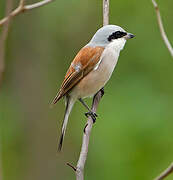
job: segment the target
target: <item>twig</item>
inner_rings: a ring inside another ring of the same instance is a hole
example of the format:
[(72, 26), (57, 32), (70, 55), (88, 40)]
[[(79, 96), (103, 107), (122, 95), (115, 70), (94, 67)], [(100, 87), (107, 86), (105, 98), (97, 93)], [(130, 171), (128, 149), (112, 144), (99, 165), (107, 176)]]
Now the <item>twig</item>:
[(37, 8), (47, 4), (55, 0), (45, 0), (29, 5), (25, 5), (25, 1), (27, 0), (20, 0), (17, 8), (11, 12), (12, 7), (10, 10), (7, 15), (7, 13), (6, 12), (6, 17), (0, 20), (0, 28), (3, 24), (4, 26), (2, 31), (2, 35), (0, 39), (0, 85), (1, 87), (3, 74), (5, 67), (4, 55), (5, 49), (5, 42), (7, 38), (9, 26), (9, 20), (15, 16), (19, 15), (19, 14), (35, 8)]
[(35, 8), (37, 8), (47, 4), (55, 0), (45, 0), (29, 5), (25, 5), (25, 0), (20, 0), (19, 6), (14, 10), (7, 16), (0, 20), (0, 26), (2, 25), (7, 21), (8, 21), (9, 18), (16, 16), (19, 14)]
[[(87, 156), (88, 151), (88, 147), (89, 143), (90, 135), (92, 129), (93, 123), (93, 121), (91, 117), (88, 117), (87, 123), (84, 129), (83, 137), (82, 146), (79, 158), (76, 169), (76, 180), (83, 180), (84, 178), (84, 168)], [(97, 108), (102, 96), (103, 96), (103, 89), (101, 90), (94, 96), (92, 106), (92, 111), (95, 112), (96, 112)]]
[[(10, 24), (10, 20), (9, 22), (10, 19), (8, 19), (4, 25), (4, 27), (3, 27), (0, 39), (0, 85), (1, 87), (1, 83), (4, 70), (5, 66), (4, 59), (5, 54), (4, 51), (5, 47), (5, 43), (7, 38)], [(14, 1), (10, 0), (7, 0), (6, 3), (6, 13), (5, 11), (6, 16), (8, 16), (12, 8), (12, 2)]]
[(152, 0), (152, 2), (156, 12), (157, 18), (158, 23), (161, 35), (161, 36), (163, 40), (171, 55), (173, 58), (173, 49), (169, 41), (165, 32), (161, 17), (160, 12), (158, 6), (158, 5), (155, 0)]
[[(88, 151), (88, 147), (90, 138), (90, 134), (92, 129), (93, 123), (93, 121), (91, 117), (88, 117), (87, 123), (84, 129), (82, 145), (80, 154), (76, 169), (76, 180), (84, 180), (84, 170), (85, 164), (87, 157)], [(109, 0), (103, 0), (103, 26), (108, 25), (109, 23)], [(94, 96), (92, 106), (92, 111), (95, 112), (96, 112), (97, 108), (102, 96), (103, 96), (104, 92), (104, 90), (102, 89)]]
[(22, 8), (25, 4), (25, 0), (20, 0), (20, 4), (19, 2), (20, 6), (22, 6)]
[[(6, 39), (7, 39), (9, 27), (10, 25), (10, 21), (8, 20), (4, 26), (2, 30), (1, 36), (0, 39), (0, 85), (1, 87), (1, 83), (4, 69), (5, 64), (4, 61), (5, 52), (4, 54), (5, 43)], [(0, 180), (3, 180), (3, 170), (2, 155), (2, 133), (0, 136)], [(7, 0), (6, 3), (6, 8), (5, 12), (6, 16), (8, 16), (12, 8), (13, 4), (13, 0)]]
[(103, 0), (103, 26), (110, 24), (109, 23), (109, 0)]
[(162, 180), (173, 172), (173, 163), (171, 163), (171, 165), (165, 170), (156, 178), (153, 180)]
[(69, 163), (65, 163), (70, 167), (75, 171), (76, 171), (76, 168), (72, 165)]
[[(161, 35), (162, 38), (166, 46), (172, 57), (173, 57), (173, 49), (171, 45), (165, 32), (161, 17), (161, 16), (158, 5), (155, 0), (152, 0), (152, 2), (156, 12), (157, 18), (158, 23)], [(162, 180), (166, 177), (173, 172), (173, 163), (171, 163), (171, 165), (165, 170), (156, 178), (153, 180)]]

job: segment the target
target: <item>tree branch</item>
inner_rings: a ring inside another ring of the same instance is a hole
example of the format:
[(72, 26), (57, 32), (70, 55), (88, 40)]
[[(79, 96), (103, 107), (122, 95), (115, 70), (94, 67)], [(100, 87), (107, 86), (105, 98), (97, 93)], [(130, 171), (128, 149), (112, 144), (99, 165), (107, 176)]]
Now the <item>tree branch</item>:
[(109, 0), (103, 0), (103, 26), (110, 24), (109, 23)]
[(72, 165), (69, 163), (65, 163), (70, 167), (75, 171), (76, 171), (76, 168)]
[[(76, 180), (83, 180), (84, 178), (84, 168), (87, 157), (88, 152), (88, 148), (90, 137), (91, 132), (93, 124), (93, 121), (91, 117), (88, 117), (87, 123), (84, 129), (82, 145), (80, 154), (76, 169)], [(103, 89), (101, 90), (94, 96), (92, 106), (92, 111), (95, 112), (96, 112), (97, 108), (102, 96), (103, 96)]]
[[(173, 49), (171, 45), (165, 32), (161, 17), (161, 16), (158, 5), (155, 0), (152, 0), (152, 2), (156, 12), (157, 18), (158, 23), (161, 35), (162, 38), (166, 46), (172, 57), (173, 57)], [(173, 163), (171, 163), (171, 165), (165, 170), (156, 178), (153, 180), (162, 180), (166, 177), (173, 172)]]
[[(5, 44), (8, 34), (8, 32), (10, 24), (10, 18), (4, 25), (4, 26), (2, 30), (1, 36), (0, 39), (0, 85), (1, 87), (1, 83), (4, 70), (5, 65), (4, 60), (5, 53), (4, 52)], [(3, 180), (3, 171), (2, 154), (2, 133), (0, 136), (0, 180)], [(8, 16), (12, 8), (13, 4), (13, 0), (6, 0), (6, 6), (5, 15)]]
[(165, 178), (173, 172), (173, 163), (171, 163), (171, 165), (165, 170), (156, 178), (153, 180), (163, 180)]
[[(10, 23), (10, 19), (9, 17), (3, 27), (1, 34), (0, 41), (0, 85), (1, 87), (2, 78), (5, 66), (4, 58), (5, 54), (5, 44), (8, 34)], [(5, 12), (6, 16), (9, 16), (10, 13), (12, 8), (13, 1), (11, 0), (7, 0), (6, 3), (6, 8)]]
[(8, 19), (18, 15), (21, 13), (25, 12), (29, 10), (33, 10), (32, 9), (40, 7), (49, 3), (55, 0), (45, 0), (29, 5), (25, 5), (25, 0), (20, 0), (19, 6), (14, 10), (7, 16), (0, 20), (0, 26), (4, 24), (4, 23), (8, 21)]
[[(91, 132), (93, 124), (93, 121), (91, 117), (88, 117), (88, 119), (86, 125), (84, 129), (82, 145), (80, 154), (76, 169), (75, 174), (76, 172), (76, 180), (84, 180), (84, 170), (86, 159), (87, 159), (88, 149), (90, 137)], [(103, 26), (109, 24), (109, 0), (103, 0)], [(102, 96), (103, 96), (104, 92), (104, 90), (102, 89), (94, 96), (92, 106), (92, 111), (95, 112), (96, 112), (97, 108)]]
[[(35, 8), (37, 8), (47, 4), (55, 0), (45, 0), (29, 5), (25, 5), (25, 1), (27, 0), (20, 0), (17, 8), (11, 12), (12, 8), (8, 9), (8, 14), (6, 9), (6, 17), (0, 20), (0, 28), (3, 24), (4, 25), (2, 30), (2, 34), (0, 38), (0, 85), (1, 87), (3, 74), (5, 67), (5, 62), (4, 58), (5, 50), (5, 42), (7, 38), (8, 35), (9, 23), (12, 17), (19, 15), (19, 14)], [(6, 3), (11, 2), (11, 0), (7, 0)], [(7, 5), (7, 9), (9, 6), (10, 5)]]
[(158, 5), (155, 0), (152, 0), (152, 2), (156, 12), (157, 18), (158, 23), (161, 35), (161, 36), (163, 40), (171, 55), (173, 58), (173, 49), (171, 45), (165, 32), (161, 17), (160, 12), (158, 6)]

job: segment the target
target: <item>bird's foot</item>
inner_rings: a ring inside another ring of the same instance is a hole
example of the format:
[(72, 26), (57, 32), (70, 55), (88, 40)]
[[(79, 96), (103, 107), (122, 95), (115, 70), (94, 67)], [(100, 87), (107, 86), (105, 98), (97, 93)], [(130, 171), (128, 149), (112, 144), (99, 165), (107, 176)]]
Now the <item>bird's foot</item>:
[(91, 111), (87, 112), (86, 111), (85, 116), (88, 117), (90, 116), (92, 119), (94, 124), (96, 122), (96, 118), (99, 116), (97, 114)]

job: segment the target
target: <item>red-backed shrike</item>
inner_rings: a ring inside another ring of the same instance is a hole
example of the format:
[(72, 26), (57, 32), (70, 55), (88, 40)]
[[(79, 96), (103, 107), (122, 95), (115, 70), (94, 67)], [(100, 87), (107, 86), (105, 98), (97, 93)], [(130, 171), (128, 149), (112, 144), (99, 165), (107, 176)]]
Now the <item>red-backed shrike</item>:
[(59, 91), (52, 103), (53, 104), (57, 103), (62, 97), (65, 97), (65, 101), (66, 107), (62, 129), (62, 133), (60, 139), (59, 146), (59, 150), (61, 150), (62, 146), (63, 139), (64, 137), (69, 115), (76, 100), (78, 100), (90, 111), (86, 115), (90, 115), (95, 122), (97, 115), (93, 112), (90, 109), (83, 100), (82, 98), (91, 97), (97, 93), (100, 89), (104, 87), (107, 82), (110, 78), (115, 67), (117, 63), (120, 51), (122, 50), (126, 42), (126, 40), (134, 37), (134, 35), (126, 32), (125, 30), (118, 26), (114, 25), (106, 25), (98, 30), (87, 45), (82, 48), (78, 53), (72, 62), (67, 72), (63, 82)]

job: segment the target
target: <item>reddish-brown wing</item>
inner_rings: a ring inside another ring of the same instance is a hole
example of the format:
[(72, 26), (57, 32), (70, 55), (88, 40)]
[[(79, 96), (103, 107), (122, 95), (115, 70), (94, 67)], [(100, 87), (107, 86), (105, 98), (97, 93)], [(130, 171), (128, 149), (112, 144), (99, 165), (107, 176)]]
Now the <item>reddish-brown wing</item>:
[(92, 70), (93, 70), (97, 63), (99, 62), (100, 58), (101, 55), (104, 49), (103, 47), (85, 47), (81, 49), (74, 59), (69, 68), (67, 72), (63, 82), (59, 91), (57, 95), (54, 99), (52, 103), (53, 104), (54, 104), (61, 98), (70, 90), (85, 76)]

